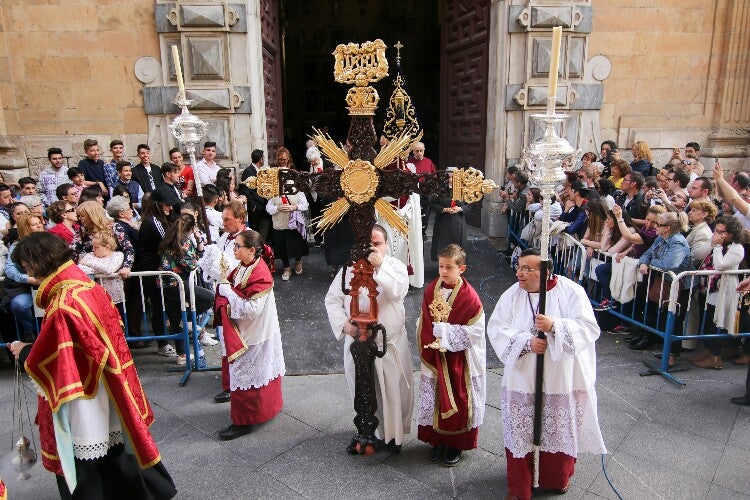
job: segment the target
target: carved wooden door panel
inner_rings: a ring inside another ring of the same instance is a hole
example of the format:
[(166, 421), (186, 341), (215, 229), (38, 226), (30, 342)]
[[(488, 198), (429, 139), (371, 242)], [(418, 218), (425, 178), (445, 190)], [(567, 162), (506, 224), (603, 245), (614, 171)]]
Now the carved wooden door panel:
[[(472, 166), (484, 172), (486, 128), (489, 22), (489, 2), (485, 0), (443, 0), (443, 17), (441, 37), (440, 146), (441, 167), (454, 166), (461, 167)], [(475, 209), (469, 213), (469, 222), (478, 226), (480, 211)]]
[(279, 6), (278, 0), (260, 0), (261, 16), (261, 27), (263, 62), (266, 126), (268, 150), (266, 156), (266, 164), (275, 163), (275, 150), (283, 144), (283, 98), (282, 91), (281, 66), (282, 59), (280, 39)]

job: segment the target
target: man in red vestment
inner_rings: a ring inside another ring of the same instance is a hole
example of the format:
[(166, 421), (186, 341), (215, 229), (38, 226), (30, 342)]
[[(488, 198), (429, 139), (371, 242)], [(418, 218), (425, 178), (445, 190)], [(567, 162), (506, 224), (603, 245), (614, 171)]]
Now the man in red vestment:
[(455, 466), (461, 459), (462, 451), (477, 448), (478, 428), (483, 420), (486, 395), (485, 327), (483, 307), (478, 295), (471, 285), (460, 277), (465, 270), (465, 252), (457, 244), (449, 244), (439, 252), (439, 277), (432, 281), (425, 290), (421, 314), (417, 328), (421, 362), (420, 401), (418, 419), (418, 439), (433, 445), (428, 459), (430, 463), (442, 462), (449, 467)]
[(14, 250), (13, 260), (26, 269), (27, 275), (42, 279), (36, 298), (37, 306), (46, 310), (39, 336), (32, 345), (14, 341), (10, 350), (21, 360), (25, 359), (25, 369), (41, 390), (37, 417), (44, 467), (58, 475), (58, 487), (63, 497), (84, 498), (172, 498), (176, 493), (173, 482), (162, 464), (158, 449), (149, 429), (155, 418), (142, 387), (125, 338), (120, 316), (106, 291), (87, 276), (71, 261), (72, 251), (59, 237), (48, 233), (33, 233), (22, 240)]
[[(433, 162), (425, 156), (425, 145), (421, 142), (415, 142), (412, 147), (412, 154), (407, 160), (407, 169), (414, 173), (436, 173), (437, 169)], [(427, 197), (425, 196), (420, 199), (422, 223), (422, 232), (424, 237), (425, 235), (429, 221), (429, 215), (430, 205)]]

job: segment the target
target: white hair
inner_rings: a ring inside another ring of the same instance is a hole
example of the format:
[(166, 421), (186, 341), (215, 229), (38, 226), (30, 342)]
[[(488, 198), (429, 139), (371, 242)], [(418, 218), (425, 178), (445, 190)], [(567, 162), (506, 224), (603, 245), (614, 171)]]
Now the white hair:
[(307, 149), (306, 154), (307, 161), (310, 162), (315, 158), (321, 159), (321, 154), (318, 148), (316, 147), (311, 147)]

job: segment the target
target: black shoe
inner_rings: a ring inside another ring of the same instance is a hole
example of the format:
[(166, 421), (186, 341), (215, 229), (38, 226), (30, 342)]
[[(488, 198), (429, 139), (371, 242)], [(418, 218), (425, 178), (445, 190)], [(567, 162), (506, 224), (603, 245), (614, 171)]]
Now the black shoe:
[(646, 337), (647, 338), (644, 338), (640, 341), (629, 345), (629, 348), (633, 350), (647, 350), (651, 348), (652, 346), (652, 342), (650, 338)]
[(456, 465), (461, 461), (462, 455), (461, 450), (449, 447), (446, 450), (444, 461), (444, 465), (447, 467), (452, 467)]
[(252, 425), (236, 425), (232, 424), (219, 432), (219, 438), (223, 441), (232, 440), (239, 437), (252, 433), (253, 427)]
[(627, 341), (628, 345), (632, 346), (633, 345), (638, 344), (642, 342), (646, 339), (649, 338), (645, 335), (641, 334), (637, 334)]
[(351, 443), (346, 447), (346, 452), (351, 455), (357, 455), (359, 454), (357, 448), (357, 442), (356, 438), (352, 439)]
[(443, 457), (446, 447), (443, 445), (437, 445), (432, 448), (428, 457), (428, 462), (434, 464), (440, 462)]
[(730, 399), (731, 402), (738, 405), (743, 406), (750, 406), (750, 396), (745, 395), (747, 396), (738, 397), (734, 397)]
[(394, 454), (399, 454), (401, 450), (402, 446), (403, 445), (398, 445), (395, 443), (395, 439), (390, 440), (388, 443), (383, 445), (383, 448)]
[(230, 401), (230, 392), (228, 391), (224, 391), (214, 396), (214, 399), (213, 397), (215, 403), (225, 403)]

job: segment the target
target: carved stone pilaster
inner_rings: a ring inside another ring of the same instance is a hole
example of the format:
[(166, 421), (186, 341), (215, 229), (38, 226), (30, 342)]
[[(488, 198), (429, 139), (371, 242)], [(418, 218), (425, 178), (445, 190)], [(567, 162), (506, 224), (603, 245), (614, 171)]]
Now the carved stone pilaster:
[[(0, 170), (26, 170), (23, 174), (24, 176), (28, 170), (28, 161), (20, 137), (4, 135), (0, 137)], [(17, 174), (12, 174), (17, 178), (20, 176)]]
[(133, 69), (143, 84), (144, 109), (148, 117), (149, 139), (153, 157), (166, 159), (167, 150), (178, 145), (166, 127), (180, 110), (173, 102), (177, 93), (177, 81), (170, 47), (175, 44), (179, 49), (184, 75), (187, 98), (193, 101), (189, 109), (208, 124), (208, 131), (204, 140), (217, 142), (217, 156), (225, 166), (238, 166), (242, 163), (249, 163), (251, 150), (265, 147), (265, 132), (259, 125), (265, 122), (253, 114), (263, 102), (262, 89), (256, 86), (252, 75), (258, 72), (262, 61), (253, 59), (249, 54), (258, 54), (261, 44), (258, 2), (245, 1), (225, 2), (186, 0), (169, 1), (157, 0), (155, 7), (155, 23), (161, 47), (161, 60), (149, 57), (140, 58)]

